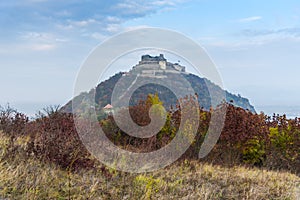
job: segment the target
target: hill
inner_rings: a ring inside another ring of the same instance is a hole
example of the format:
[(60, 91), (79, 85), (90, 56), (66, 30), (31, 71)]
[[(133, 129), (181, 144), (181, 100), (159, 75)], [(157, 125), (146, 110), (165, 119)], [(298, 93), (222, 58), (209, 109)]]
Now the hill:
[[(213, 105), (211, 101), (210, 92), (217, 94), (225, 94), (225, 101), (232, 104), (237, 107), (240, 107), (255, 113), (255, 109), (246, 98), (231, 93), (223, 90), (217, 85), (205, 78), (200, 77), (185, 71), (185, 67), (180, 65), (177, 63), (171, 63), (166, 60), (162, 54), (154, 57), (147, 55), (143, 55), (140, 62), (128, 72), (120, 72), (114, 75), (107, 80), (97, 85), (96, 88), (88, 92), (82, 93), (73, 99), (76, 102), (82, 102), (86, 97), (92, 95), (95, 91), (95, 103), (101, 108), (108, 104), (111, 104), (111, 99), (113, 91), (117, 83), (122, 79), (122, 83), (126, 88), (126, 82), (130, 82), (132, 83), (137, 80), (142, 80), (145, 82), (152, 82), (139, 87), (130, 98), (130, 105), (136, 105), (140, 99), (145, 99), (149, 93), (158, 93), (160, 99), (164, 102), (164, 106), (168, 109), (171, 105), (175, 105), (177, 101), (175, 94), (171, 90), (164, 86), (154, 83), (163, 80), (177, 88), (180, 91), (186, 91), (187, 89), (186, 84), (180, 80), (187, 80), (197, 95), (200, 106), (207, 110)], [(63, 108), (64, 111), (69, 113), (72, 112), (72, 101), (69, 101)], [(193, 95), (192, 90), (191, 93)]]

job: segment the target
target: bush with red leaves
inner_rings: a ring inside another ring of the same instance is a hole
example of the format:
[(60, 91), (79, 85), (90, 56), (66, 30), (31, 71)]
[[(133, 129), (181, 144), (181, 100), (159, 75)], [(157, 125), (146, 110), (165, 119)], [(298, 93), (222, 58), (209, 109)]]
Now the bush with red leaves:
[(53, 162), (64, 168), (69, 168), (74, 169), (84, 167), (93, 167), (95, 160), (90, 158), (90, 155), (82, 143), (76, 131), (72, 114), (56, 112), (48, 116), (40, 118), (35, 121), (31, 124), (32, 128), (32, 137), (34, 144), (33, 153), (37, 156), (44, 160)]

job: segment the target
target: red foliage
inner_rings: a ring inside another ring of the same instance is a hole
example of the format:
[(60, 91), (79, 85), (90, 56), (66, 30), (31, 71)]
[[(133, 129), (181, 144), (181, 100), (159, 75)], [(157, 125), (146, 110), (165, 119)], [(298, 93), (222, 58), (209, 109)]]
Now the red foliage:
[[(217, 144), (212, 151), (203, 161), (229, 165), (236, 164), (244, 164), (243, 155), (244, 149), (249, 147), (249, 141), (254, 139), (263, 143), (263, 153), (260, 165), (272, 168), (293, 170), (299, 173), (300, 158), (299, 154), (300, 144), (300, 119), (288, 119), (284, 116), (275, 115), (271, 118), (262, 114), (255, 114), (237, 107), (231, 105), (227, 105), (227, 109), (226, 118), (223, 130)], [(53, 162), (64, 168), (75, 169), (83, 167), (93, 167), (97, 160), (91, 158), (90, 154), (82, 143), (76, 131), (72, 114), (61, 113), (57, 111), (50, 113), (46, 116), (42, 116), (33, 121), (29, 122), (26, 116), (11, 109), (0, 112), (0, 129), (11, 138), (11, 145), (9, 153), (12, 157), (18, 152), (13, 145), (17, 136), (24, 135), (30, 136), (27, 146), (26, 152), (28, 156), (32, 155), (45, 161)], [(169, 143), (173, 138), (179, 127), (182, 114), (181, 108), (178, 103), (175, 108), (168, 113), (169, 117), (162, 130), (156, 135), (149, 138), (138, 138), (130, 136), (117, 127), (112, 115), (100, 122), (102, 127), (108, 138), (121, 148), (136, 152), (150, 152), (161, 148)], [(182, 157), (182, 159), (193, 159), (198, 158), (198, 153), (209, 126), (211, 112), (200, 109), (199, 116), (199, 127), (194, 142)], [(145, 101), (141, 101), (138, 105), (130, 107), (130, 113), (134, 122), (142, 126), (150, 123), (149, 112), (150, 105)], [(270, 128), (278, 128), (278, 133), (281, 138), (277, 138), (284, 148), (275, 146), (270, 135)], [(192, 96), (179, 100), (188, 105), (193, 105), (196, 99)], [(196, 112), (193, 110), (187, 110), (184, 112)]]

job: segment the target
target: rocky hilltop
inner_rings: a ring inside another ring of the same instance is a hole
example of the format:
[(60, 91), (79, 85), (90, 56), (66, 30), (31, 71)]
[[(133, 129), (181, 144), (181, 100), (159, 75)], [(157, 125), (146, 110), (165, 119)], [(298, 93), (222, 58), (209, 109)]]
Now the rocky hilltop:
[[(77, 103), (84, 101), (85, 98), (95, 93), (95, 105), (100, 109), (111, 103), (112, 91), (114, 90), (115, 86), (122, 78), (126, 77), (127, 82), (131, 82), (134, 83), (137, 79), (142, 80), (151, 80), (152, 83), (144, 85), (136, 90), (135, 91), (130, 98), (130, 104), (132, 105), (137, 104), (139, 100), (146, 98), (149, 93), (158, 93), (160, 99), (164, 102), (164, 106), (168, 109), (172, 105), (176, 105), (177, 99), (172, 91), (166, 87), (155, 83), (162, 79), (171, 84), (179, 90), (187, 90), (186, 86), (180, 80), (184, 79), (187, 80), (197, 94), (200, 106), (207, 110), (212, 106), (210, 92), (212, 91), (216, 94), (225, 93), (225, 101), (236, 106), (255, 113), (254, 107), (250, 104), (249, 100), (239, 95), (232, 94), (227, 91), (222, 90), (219, 86), (206, 79), (187, 72), (184, 66), (182, 66), (178, 63), (172, 63), (167, 61), (167, 60), (162, 53), (158, 56), (143, 55), (137, 65), (133, 66), (129, 72), (120, 72), (111, 77), (107, 81), (102, 82), (89, 92), (83, 93), (73, 99)], [(72, 112), (72, 101), (70, 101), (62, 108), (66, 112)]]

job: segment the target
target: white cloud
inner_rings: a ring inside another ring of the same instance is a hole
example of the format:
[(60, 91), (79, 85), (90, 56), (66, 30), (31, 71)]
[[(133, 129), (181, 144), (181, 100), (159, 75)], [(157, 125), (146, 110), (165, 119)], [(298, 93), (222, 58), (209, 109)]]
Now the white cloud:
[(108, 16), (107, 18), (106, 16), (106, 21), (112, 23), (120, 23), (123, 21), (119, 18), (114, 16)]
[(130, 31), (143, 28), (148, 28), (151, 26), (144, 25), (140, 25), (138, 26), (130, 26), (125, 28), (124, 31)]
[(70, 24), (57, 24), (55, 25), (58, 29), (66, 31), (70, 30), (74, 28), (74, 26)]
[(237, 20), (238, 22), (243, 23), (251, 22), (260, 20), (263, 18), (260, 16), (251, 16), (253, 17), (242, 18)]
[(28, 42), (32, 42), (49, 43), (58, 43), (67, 42), (68, 40), (68, 39), (61, 37), (59, 37), (52, 33), (42, 32), (24, 32), (23, 34), (22, 32), (20, 38), (24, 41)]
[(52, 44), (32, 44), (34, 45), (30, 45), (30, 49), (36, 51), (47, 51), (52, 50), (56, 48), (56, 45)]
[(176, 4), (183, 3), (188, 1), (190, 0), (158, 0), (151, 2), (152, 5), (161, 6), (168, 6), (172, 7), (178, 5)]
[(73, 25), (81, 27), (84, 27), (92, 24), (96, 24), (98, 22), (94, 19), (88, 19), (86, 20), (74, 21), (70, 21), (70, 24)]
[(52, 39), (53, 38), (52, 34), (48, 33), (40, 32), (23, 32), (25, 33), (21, 33), (21, 39), (26, 40), (44, 40), (44, 41), (46, 40), (47, 41)]
[(170, 6), (174, 6), (176, 2), (171, 0), (160, 0), (152, 2), (152, 5), (163, 6), (167, 6), (165, 5)]
[(120, 25), (118, 24), (108, 24), (106, 28), (105, 29), (106, 31), (110, 33), (114, 33), (118, 32), (122, 29)]
[(98, 40), (102, 41), (103, 40), (107, 38), (108, 37), (98, 32), (95, 32), (90, 35), (90, 36), (95, 39)]
[(115, 6), (114, 7), (115, 10), (120, 12), (121, 15), (127, 16), (131, 16), (134, 18), (139, 16), (143, 16), (148, 14), (154, 12), (155, 9), (148, 4), (150, 3), (142, 3), (130, 0), (127, 0), (127, 1), (119, 3)]
[(114, 9), (119, 11), (122, 15), (130, 15), (134, 18), (135, 17), (144, 16), (162, 10), (164, 10), (168, 8), (173, 8), (177, 6), (178, 4), (183, 3), (188, 1), (190, 0), (150, 0), (146, 1), (136, 0), (125, 0), (121, 1), (113, 7)]
[(18, 49), (22, 49), (28, 51), (48, 51), (58, 48), (61, 43), (65, 43), (69, 41), (70, 40), (66, 38), (58, 35), (54, 33), (42, 32), (25, 32), (21, 33), (19, 38), (21, 39), (16, 48)]
[[(6, 8), (4, 12), (9, 12), (11, 8), (17, 13), (21, 13), (24, 20), (20, 20), (15, 16), (10, 20), (16, 23), (11, 23), (11, 27), (7, 27), (6, 29), (11, 31), (20, 32), (19, 36), (14, 39), (20, 39), (31, 43), (54, 44), (58, 42), (63, 42), (67, 41), (64, 37), (68, 38), (69, 41), (83, 36), (90, 36), (90, 38), (99, 40), (102, 36), (93, 33), (101, 33), (101, 35), (110, 35), (124, 30), (123, 24), (127, 21), (156, 13), (168, 8), (174, 8), (180, 4), (189, 0), (115, 0), (108, 3), (104, 1), (88, 1), (88, 2), (77, 0), (72, 1), (46, 0), (26, 0), (22, 1), (16, 0), (11, 1), (0, 4), (0, 8), (4, 6)], [(25, 29), (20, 29), (17, 27), (28, 27)], [(54, 33), (52, 35), (46, 32)]]
[(252, 37), (265, 36), (272, 36), (285, 37), (287, 36), (300, 37), (300, 28), (298, 27), (288, 27), (290, 28), (274, 29), (244, 29), (242, 32), (243, 35)]

